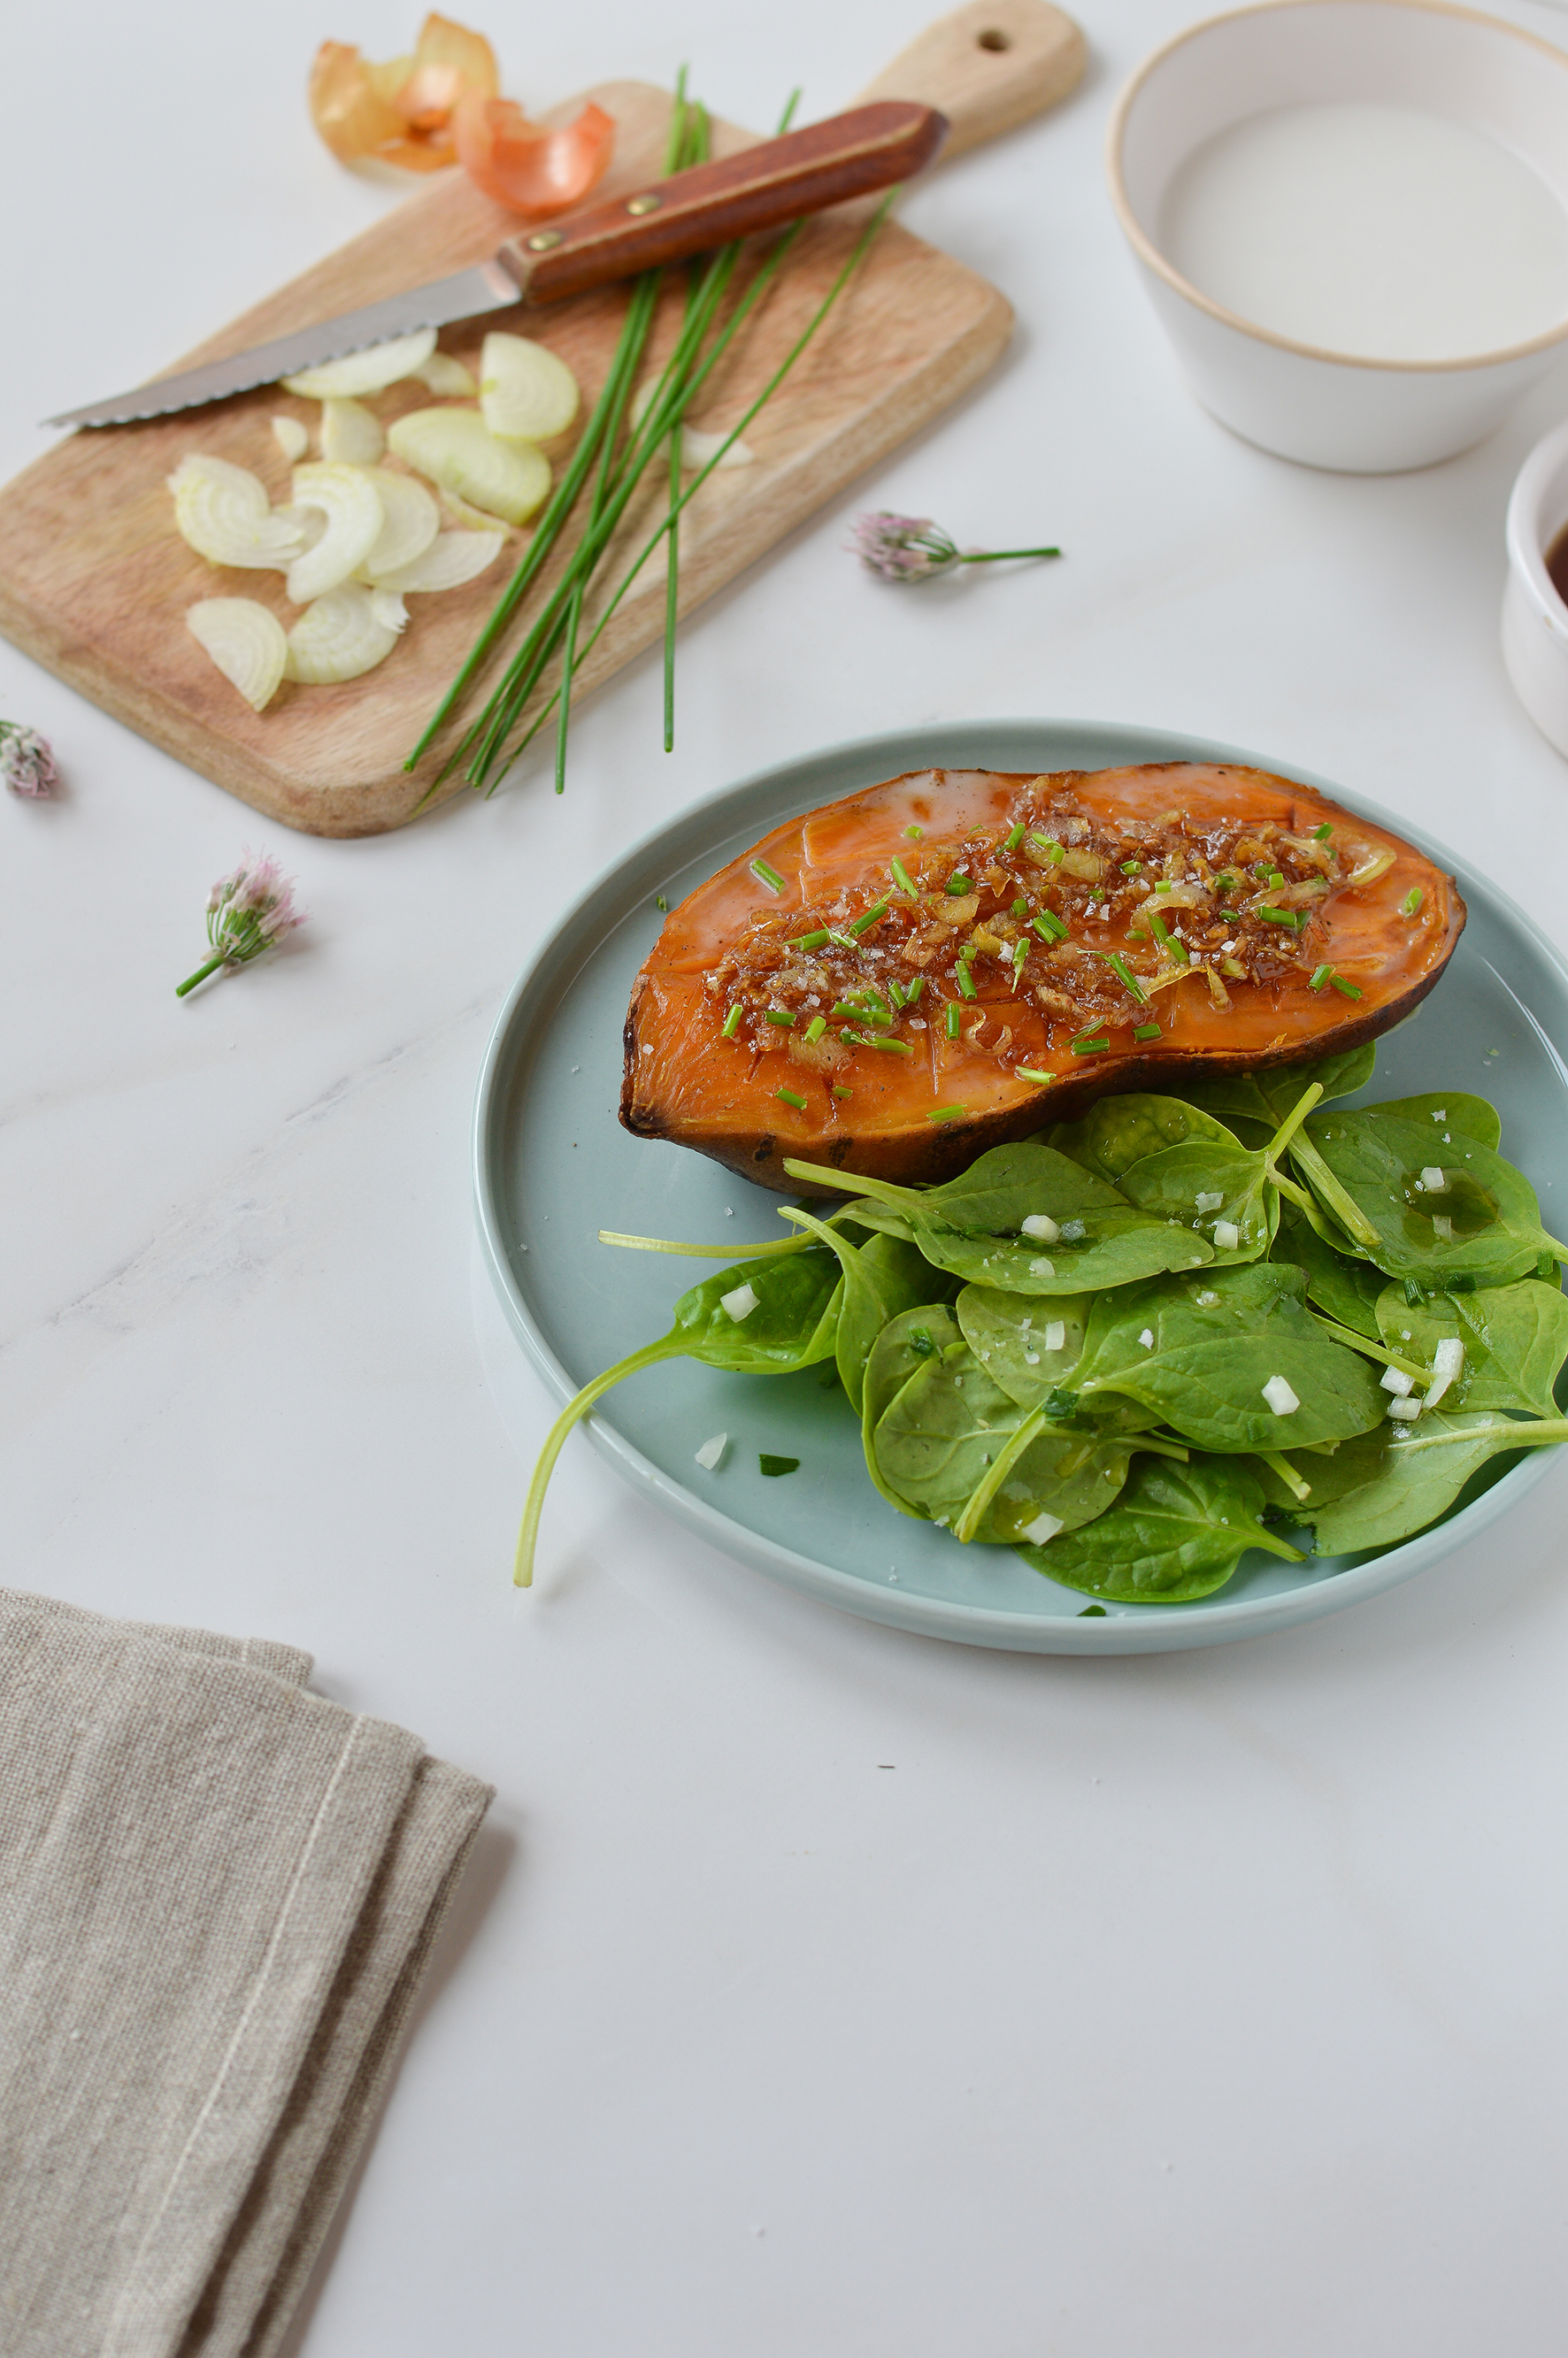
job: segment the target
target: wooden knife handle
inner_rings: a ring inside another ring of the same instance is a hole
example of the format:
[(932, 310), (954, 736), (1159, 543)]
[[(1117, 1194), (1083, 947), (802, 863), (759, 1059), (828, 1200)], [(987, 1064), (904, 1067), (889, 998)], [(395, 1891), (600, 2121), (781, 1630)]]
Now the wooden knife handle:
[(861, 93), (860, 103), (901, 98), (939, 105), (949, 120), (949, 132), (941, 150), (944, 163), (1039, 114), (1076, 87), (1087, 60), (1084, 36), (1076, 23), (1048, 0), (970, 0), (921, 33)]
[(888, 187), (919, 171), (936, 152), (947, 129), (946, 116), (925, 104), (900, 100), (876, 103), (657, 181), (640, 192), (600, 204), (508, 242), (497, 258), (517, 277), (523, 299), (533, 304), (554, 301), (786, 222), (856, 196)]

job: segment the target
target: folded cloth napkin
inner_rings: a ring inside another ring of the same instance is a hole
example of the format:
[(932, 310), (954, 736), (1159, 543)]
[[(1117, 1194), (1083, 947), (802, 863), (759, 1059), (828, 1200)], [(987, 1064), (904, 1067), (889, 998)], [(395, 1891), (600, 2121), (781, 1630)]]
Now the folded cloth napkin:
[(387, 2084), (429, 1953), (492, 1790), (426, 1753), (416, 1736), (307, 1693), (309, 1658), (283, 1646), (107, 1619), (43, 1598), (0, 1590), (0, 2350), (6, 2358), (265, 2358), (276, 2350)]

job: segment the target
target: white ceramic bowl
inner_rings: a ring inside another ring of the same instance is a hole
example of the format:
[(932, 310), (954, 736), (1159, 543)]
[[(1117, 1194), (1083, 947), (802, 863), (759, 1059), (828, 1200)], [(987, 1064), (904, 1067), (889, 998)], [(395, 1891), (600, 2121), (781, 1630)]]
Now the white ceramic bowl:
[(1317, 467), (1364, 473), (1406, 471), (1452, 456), (1487, 436), (1568, 343), (1568, 319), (1530, 341), (1452, 362), (1354, 360), (1264, 330), (1210, 300), (1174, 269), (1157, 244), (1163, 200), (1175, 173), (1198, 146), (1233, 124), (1268, 110), (1314, 103), (1374, 102), (1417, 110), (1488, 133), (1531, 166), (1568, 210), (1568, 55), (1500, 21), (1434, 0), (1281, 0), (1198, 23), (1148, 58), (1120, 93), (1109, 127), (1107, 164), (1114, 204), (1152, 302), (1200, 402), (1236, 433), (1270, 451)]
[(1568, 756), (1568, 611), (1548, 577), (1546, 556), (1568, 523), (1568, 424), (1544, 438), (1530, 455), (1516, 481), (1509, 507), (1506, 533), (1509, 568), (1502, 613), (1502, 646), (1505, 664), (1519, 698), (1541, 730), (1559, 752)]

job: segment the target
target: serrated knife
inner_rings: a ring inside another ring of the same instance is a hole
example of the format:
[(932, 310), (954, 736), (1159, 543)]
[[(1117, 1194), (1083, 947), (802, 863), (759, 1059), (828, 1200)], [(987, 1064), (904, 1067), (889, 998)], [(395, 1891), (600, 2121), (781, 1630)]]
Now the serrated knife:
[(54, 427), (99, 427), (137, 421), (210, 403), (408, 333), (517, 306), (547, 304), (782, 224), (908, 178), (932, 160), (947, 130), (946, 117), (934, 109), (906, 101), (873, 103), (680, 173), (507, 240), (489, 261), (255, 347), (44, 421)]

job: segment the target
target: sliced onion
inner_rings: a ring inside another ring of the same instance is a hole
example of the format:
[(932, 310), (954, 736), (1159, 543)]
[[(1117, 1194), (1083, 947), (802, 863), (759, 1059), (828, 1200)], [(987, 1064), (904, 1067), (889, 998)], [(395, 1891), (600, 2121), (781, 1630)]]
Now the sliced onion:
[(363, 468), (324, 462), (296, 468), (292, 480), (296, 502), (325, 511), (328, 529), (313, 548), (296, 558), (287, 570), (287, 594), (292, 602), (302, 605), (343, 583), (365, 560), (384, 529), (384, 509), (373, 475)]
[(442, 504), (457, 524), (465, 530), (491, 532), (497, 528), (497, 519), (470, 505), (449, 488), (439, 486)]
[(276, 416), (270, 420), (273, 436), (284, 456), (291, 464), (304, 458), (308, 449), (309, 438), (307, 428), (300, 420), (287, 416)]
[[(683, 422), (681, 459), (684, 471), (699, 471), (719, 455), (729, 437)], [(736, 440), (718, 461), (718, 470), (747, 466), (754, 462), (755, 452), (742, 440)], [(634, 427), (642, 425), (658, 387), (653, 381), (641, 389), (632, 405), (632, 422)]]
[(177, 527), (189, 546), (213, 564), (258, 568), (286, 567), (300, 554), (301, 542), (296, 526), (285, 514), (273, 511), (265, 488), (255, 475), (223, 460), (203, 454), (187, 456), (168, 481), (174, 496)]
[(570, 368), (549, 348), (528, 338), (494, 330), (485, 336), (481, 352), (480, 397), (483, 422), (494, 436), (538, 442), (566, 431), (578, 415), (580, 398), (579, 384)]
[(437, 350), (422, 366), (412, 373), (436, 395), (473, 398), (479, 389), (468, 367), (455, 356)]
[(430, 547), (441, 528), (438, 504), (428, 491), (412, 477), (379, 468), (373, 472), (384, 512), (384, 527), (364, 561), (362, 571), (373, 584), (415, 562)]
[(301, 554), (314, 547), (327, 530), (328, 519), (323, 510), (319, 507), (287, 503), (277, 506), (273, 512), (276, 517), (287, 520), (294, 527), (298, 536), (298, 545), (295, 554)]
[(416, 373), (428, 360), (435, 348), (437, 330), (427, 327), (341, 357), (281, 380), (286, 390), (309, 399), (355, 398), (380, 390)]
[(269, 702), (285, 676), (289, 648), (281, 623), (269, 609), (251, 599), (228, 598), (201, 600), (186, 611), (186, 625), (220, 671), (258, 713)]
[(371, 600), (373, 620), (401, 635), (410, 618), (401, 594), (382, 587), (373, 589)]
[(550, 464), (535, 446), (492, 437), (477, 410), (445, 407), (413, 411), (393, 422), (388, 438), (391, 449), (410, 467), (487, 513), (519, 525), (538, 508), (549, 490)]
[(551, 131), (528, 122), (514, 103), (470, 91), (458, 103), (451, 123), (459, 161), (481, 189), (509, 210), (535, 218), (560, 212), (579, 201), (607, 168), (614, 139), (614, 121), (597, 106), (589, 103), (569, 126)]
[(505, 536), (501, 531), (441, 533), (424, 553), (398, 571), (379, 576), (377, 586), (402, 594), (438, 592), (460, 587), (486, 570), (503, 548)]
[(334, 684), (355, 678), (381, 663), (397, 643), (398, 632), (376, 616), (372, 591), (358, 583), (345, 581), (311, 602), (287, 634), (287, 677), (310, 684)]
[(360, 402), (350, 397), (333, 397), (324, 401), (320, 437), (321, 455), (328, 462), (373, 465), (383, 455), (385, 445), (384, 428), (375, 415)]

